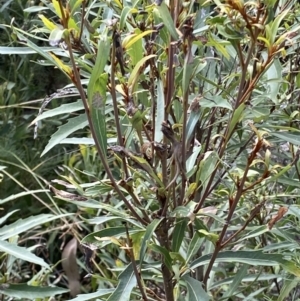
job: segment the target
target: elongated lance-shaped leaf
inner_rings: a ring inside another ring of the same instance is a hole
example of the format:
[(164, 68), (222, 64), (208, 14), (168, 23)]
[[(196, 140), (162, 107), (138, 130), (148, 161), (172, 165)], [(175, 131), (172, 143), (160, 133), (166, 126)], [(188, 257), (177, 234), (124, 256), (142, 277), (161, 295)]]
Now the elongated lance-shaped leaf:
[(198, 98), (195, 98), (192, 102), (190, 106), (190, 114), (188, 118), (186, 129), (186, 146), (187, 148), (190, 144), (192, 137), (193, 133), (197, 123), (199, 120), (201, 113), (200, 109), (199, 100)]
[(284, 11), (276, 17), (274, 21), (266, 26), (269, 29), (265, 32), (267, 33), (267, 38), (272, 47), (273, 43), (274, 44), (276, 36), (278, 32), (278, 29), (280, 24), (287, 14), (288, 14), (289, 10), (286, 10)]
[(188, 219), (186, 218), (180, 218), (176, 220), (176, 224), (174, 228), (173, 234), (172, 245), (172, 252), (178, 252), (179, 250), (184, 237), (188, 222)]
[[(0, 54), (6, 54), (10, 55), (15, 54), (19, 54), (23, 55), (28, 54), (33, 54), (38, 52), (31, 47), (8, 47), (2, 46), (4, 47), (0, 47)], [(60, 48), (52, 47), (39, 47), (39, 50), (44, 53), (52, 52), (53, 53), (62, 53), (62, 51)]]
[(17, 235), (44, 223), (49, 222), (53, 220), (58, 219), (64, 216), (71, 215), (69, 214), (60, 215), (44, 214), (39, 214), (41, 215), (31, 216), (25, 219), (20, 219), (15, 222), (8, 225), (0, 228), (0, 240), (4, 240)]
[(161, 130), (161, 125), (164, 120), (164, 113), (165, 101), (163, 88), (163, 84), (161, 80), (158, 80), (157, 85), (157, 98), (156, 109), (157, 115), (155, 119), (155, 140), (156, 142), (160, 142), (163, 138), (163, 134)]
[[(89, 102), (90, 112), (97, 139), (99, 143), (102, 150), (103, 154), (106, 154), (107, 150), (107, 138), (106, 129), (105, 114), (106, 92), (106, 87), (108, 78), (108, 74), (104, 73), (98, 77), (95, 83), (89, 96)], [(92, 101), (90, 97), (92, 93)], [(92, 102), (91, 104), (90, 99)]]
[(190, 82), (193, 71), (194, 64), (193, 63), (192, 58), (191, 49), (188, 49), (188, 52), (184, 60), (183, 72), (182, 83), (182, 91), (183, 95), (187, 92)]
[[(102, 230), (92, 233), (86, 236), (82, 241), (82, 243), (88, 243), (101, 247), (104, 243), (104, 241), (100, 239), (104, 237), (106, 242), (110, 243), (116, 240), (120, 237), (126, 235), (126, 228), (124, 227), (113, 227), (109, 228), (106, 228)], [(129, 234), (132, 234), (145, 231), (143, 229), (139, 229), (135, 227), (131, 227), (129, 231), (128, 230)]]
[(230, 298), (229, 297), (233, 295), (234, 295), (237, 290), (238, 292), (238, 288), (240, 284), (243, 279), (247, 274), (249, 266), (245, 264), (243, 266), (242, 264), (238, 271), (235, 275), (235, 276), (231, 284), (228, 288), (224, 293), (224, 297)]
[(164, 263), (170, 271), (171, 269), (172, 271), (172, 265), (173, 261), (170, 255), (170, 252), (165, 248), (155, 244), (151, 244), (150, 243), (149, 248), (155, 252), (159, 253), (163, 256), (164, 262)]
[(70, 290), (64, 289), (66, 288), (54, 287), (49, 287), (31, 286), (25, 283), (21, 283), (17, 284), (4, 284), (0, 285), (0, 294), (3, 295), (19, 299), (24, 300), (24, 299), (29, 300), (43, 299), (48, 297), (52, 297), (59, 294), (60, 295), (68, 292)]
[(210, 151), (205, 153), (204, 158), (201, 162), (200, 165), (200, 167), (197, 173), (196, 179), (196, 183), (202, 182), (203, 191), (205, 191), (206, 187), (207, 186), (211, 175), (216, 167), (218, 160), (217, 154), (214, 152), (213, 152)]
[(32, 125), (39, 121), (44, 119), (62, 114), (72, 113), (81, 110), (85, 109), (81, 100), (77, 100), (79, 101), (72, 103), (64, 104), (58, 107), (44, 112), (33, 120), (30, 125)]
[(130, 36), (125, 38), (122, 43), (123, 48), (127, 49), (131, 49), (129, 48), (138, 41), (140, 41), (143, 37), (152, 33), (156, 31), (154, 30), (148, 30), (141, 32), (136, 30), (136, 33), (131, 35)]
[(155, 53), (144, 57), (137, 63), (132, 71), (130, 76), (128, 80), (128, 86), (131, 86), (132, 88), (133, 91), (134, 89), (134, 87), (138, 79), (140, 73), (140, 69), (144, 64), (146, 61), (152, 58), (156, 57)]
[(211, 300), (210, 298), (203, 288), (201, 282), (187, 275), (186, 274), (183, 278), (184, 282), (185, 281), (188, 293), (188, 300), (191, 301), (207, 301)]
[(79, 294), (76, 298), (68, 300), (71, 301), (80, 301), (97, 300), (104, 300), (102, 299), (96, 299), (98, 298), (106, 296), (111, 294), (114, 290), (115, 289), (100, 289), (95, 292), (87, 294)]
[[(35, 44), (28, 39), (26, 38), (27, 33), (18, 28), (14, 27), (13, 28), (20, 41), (22, 41), (21, 43), (27, 45), (25, 46), (29, 46), (34, 52), (39, 54), (43, 57), (48, 61), (52, 63), (53, 63), (53, 65), (60, 69), (61, 69), (61, 65), (59, 60), (54, 59), (54, 56), (49, 53), (48, 51), (44, 51), (44, 47), (40, 47)], [(59, 53), (61, 54), (62, 52), (60, 49)], [(58, 51), (57, 49), (53, 52), (57, 52)], [(28, 35), (31, 36), (29, 33)]]
[(67, 137), (74, 132), (79, 129), (81, 129), (88, 125), (88, 123), (85, 113), (74, 118), (69, 119), (67, 124), (65, 124), (59, 127), (58, 131), (53, 134), (47, 145), (41, 155), (42, 156), (44, 155), (55, 146), (60, 143), (63, 139)]
[(233, 116), (230, 122), (229, 128), (228, 135), (226, 138), (226, 139), (230, 139), (229, 138), (236, 125), (240, 120), (242, 118), (245, 107), (245, 104), (243, 103), (241, 104), (240, 104), (238, 108), (234, 111)]
[(15, 210), (14, 210), (8, 213), (4, 216), (0, 218), (0, 225), (4, 223), (10, 216), (14, 214), (14, 213), (19, 211), (19, 209)]
[(156, 184), (158, 187), (162, 187), (164, 186), (162, 182), (148, 162), (143, 158), (136, 155), (135, 155), (131, 152), (125, 148), (120, 146), (115, 146), (110, 148), (116, 153), (121, 153), (134, 161), (138, 166), (149, 174), (154, 181), (155, 179)]
[(30, 251), (23, 247), (18, 246), (14, 244), (8, 243), (10, 242), (0, 240), (0, 252), (6, 253), (11, 255), (19, 259), (30, 262), (49, 268), (48, 264), (41, 258), (38, 257), (30, 252)]
[(154, 10), (158, 11), (162, 20), (168, 31), (170, 33), (174, 40), (178, 40), (179, 36), (176, 30), (173, 19), (172, 18), (169, 10), (165, 2), (162, 2), (161, 5), (157, 6), (156, 6)]
[(148, 243), (151, 239), (154, 233), (154, 232), (158, 226), (161, 221), (161, 219), (156, 219), (152, 221), (151, 224), (148, 225), (142, 242), (140, 252), (140, 264), (144, 263), (143, 262), (147, 247)]
[(300, 135), (298, 134), (293, 134), (286, 132), (280, 131), (282, 132), (273, 132), (270, 134), (278, 138), (279, 138), (283, 141), (289, 142), (290, 143), (294, 145), (300, 145)]
[(123, 7), (122, 12), (120, 18), (120, 29), (123, 29), (126, 23), (126, 20), (128, 15), (132, 9), (132, 8), (128, 6), (124, 6), (126, 7)]
[(110, 49), (110, 42), (106, 36), (99, 40), (97, 56), (94, 68), (93, 69), (87, 90), (89, 107), (93, 125), (94, 129), (96, 133), (96, 137), (103, 153), (106, 154), (107, 150), (107, 139), (105, 117), (106, 92), (106, 88), (108, 77), (107, 73), (103, 73), (106, 63), (109, 57)]
[(197, 232), (195, 232), (192, 239), (189, 244), (186, 256), (186, 261), (189, 262), (192, 257), (197, 253), (202, 244), (203, 240), (203, 238), (201, 238)]
[[(255, 266), (268, 266), (281, 265), (287, 270), (291, 273), (299, 277), (300, 275), (300, 268), (296, 266), (293, 262), (284, 259), (283, 255), (274, 253), (272, 254), (263, 252), (259, 250), (257, 251), (228, 251), (220, 252), (217, 256), (215, 263), (226, 262), (238, 262), (247, 264)], [(190, 268), (194, 269), (200, 266), (206, 265), (210, 262), (212, 254), (208, 254), (199, 258), (192, 262)]]
[(47, 29), (48, 28), (49, 30), (53, 30), (57, 28), (58, 28), (57, 24), (54, 23), (50, 20), (44, 16), (40, 14), (39, 17), (41, 19)]
[(49, 192), (49, 190), (41, 189), (38, 190), (35, 190), (27, 191), (16, 194), (11, 195), (8, 197), (4, 199), (0, 199), (0, 204), (4, 204), (5, 203), (27, 195), (39, 193), (44, 192), (42, 193)]
[(286, 297), (287, 299), (289, 295), (294, 288), (299, 285), (299, 277), (295, 277), (294, 275), (286, 275), (284, 281), (283, 279), (283, 284), (280, 290), (280, 294), (277, 300), (278, 301), (282, 301), (287, 300)]
[(137, 283), (135, 275), (133, 269), (131, 262), (119, 276), (119, 281), (118, 285), (113, 293), (107, 300), (108, 301), (125, 301), (130, 300), (130, 296), (133, 288), (135, 287)]

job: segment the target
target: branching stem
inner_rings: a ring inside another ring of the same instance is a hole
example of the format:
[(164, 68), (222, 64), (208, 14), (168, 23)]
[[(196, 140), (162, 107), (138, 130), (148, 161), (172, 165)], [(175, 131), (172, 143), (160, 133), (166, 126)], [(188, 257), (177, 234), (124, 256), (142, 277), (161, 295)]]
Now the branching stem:
[(73, 73), (75, 82), (74, 83), (78, 90), (84, 106), (88, 121), (92, 135), (93, 139), (94, 139), (97, 150), (104, 168), (116, 192), (124, 202), (126, 206), (131, 212), (134, 217), (144, 225), (148, 224), (144, 219), (140, 217), (136, 210), (126, 198), (120, 189), (113, 175), (105, 157), (104, 153), (103, 153), (96, 134), (90, 112), (88, 102), (86, 98), (85, 92), (82, 86), (80, 77), (73, 54), (72, 50), (72, 46), (70, 41), (67, 37), (66, 42), (68, 47), (71, 63), (73, 67)]

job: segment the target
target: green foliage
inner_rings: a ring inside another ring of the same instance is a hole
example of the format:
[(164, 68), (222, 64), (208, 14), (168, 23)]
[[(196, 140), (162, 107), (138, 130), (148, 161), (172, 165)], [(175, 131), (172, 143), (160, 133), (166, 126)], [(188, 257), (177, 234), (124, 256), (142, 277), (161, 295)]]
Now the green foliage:
[[(12, 33), (23, 47), (19, 48), (19, 54), (25, 54), (30, 48), (67, 76), (72, 86), (78, 90), (81, 100), (40, 114), (38, 120), (52, 119), (67, 113), (68, 120), (53, 134), (44, 150), (43, 155), (61, 143), (80, 143), (80, 155), (70, 158), (68, 169), (55, 182), (66, 189), (50, 187), (60, 203), (56, 208), (58, 214), (64, 206), (77, 207), (85, 227), (95, 226), (81, 241), (85, 254), (85, 268), (89, 273), (93, 271), (91, 286), (96, 292), (78, 295), (74, 300), (87, 300), (99, 298), (103, 300), (281, 300), (298, 292), (295, 283), (300, 276), (298, 236), (299, 218), (298, 190), (300, 183), (298, 137), (299, 60), (298, 33), (299, 5), (296, 1), (269, 3), (233, 1), (206, 3), (178, 1), (157, 1), (153, 3), (142, 1), (69, 1), (51, 0), (29, 10), (42, 12), (35, 28), (28, 33), (16, 24), (11, 25)], [(39, 42), (49, 39), (50, 50), (39, 46)], [(88, 124), (90, 134), (77, 133)], [(7, 53), (8, 49), (0, 46), (0, 52)], [(76, 296), (70, 285), (71, 295)]]

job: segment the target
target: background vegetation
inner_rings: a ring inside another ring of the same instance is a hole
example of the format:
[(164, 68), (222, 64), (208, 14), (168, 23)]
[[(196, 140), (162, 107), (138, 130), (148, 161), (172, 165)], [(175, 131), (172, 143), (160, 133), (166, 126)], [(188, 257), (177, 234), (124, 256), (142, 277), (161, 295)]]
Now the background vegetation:
[[(1, 113), (0, 158), (1, 185), (0, 254), (1, 258), (0, 291), (1, 299), (58, 300), (180, 300), (298, 300), (300, 271), (299, 262), (299, 129), (299, 5), (297, 1), (161, 1), (88, 1), (80, 0), (20, 1), (1, 3)], [(38, 136), (33, 140), (35, 128)]]

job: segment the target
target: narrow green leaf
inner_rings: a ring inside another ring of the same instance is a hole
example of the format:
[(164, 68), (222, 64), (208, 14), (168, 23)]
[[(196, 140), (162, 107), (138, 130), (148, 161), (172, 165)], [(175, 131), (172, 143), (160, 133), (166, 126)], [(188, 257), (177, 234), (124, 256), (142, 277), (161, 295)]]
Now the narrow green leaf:
[(178, 40), (179, 38), (178, 34), (175, 27), (174, 22), (171, 16), (169, 9), (165, 3), (164, 1), (158, 6), (156, 6), (154, 10), (157, 10), (159, 13), (162, 20), (162, 21), (173, 38), (173, 39)]
[(183, 279), (185, 282), (187, 288), (188, 294), (188, 301), (208, 301), (212, 299), (208, 296), (208, 295), (203, 288), (203, 284), (199, 281), (187, 275), (186, 274), (183, 278)]
[(256, 237), (258, 237), (263, 234), (269, 231), (269, 230), (266, 224), (261, 226), (255, 227), (255, 229), (251, 231), (246, 235), (241, 236), (241, 237), (238, 241), (237, 239), (237, 243), (244, 241), (246, 241), (251, 238)]
[(47, 29), (51, 30), (51, 31), (57, 28), (58, 28), (57, 24), (56, 24), (52, 21), (48, 19), (48, 18), (41, 14), (38, 15), (38, 16), (42, 21), (44, 25)]
[(298, 277), (299, 279), (300, 275), (300, 267), (295, 263), (291, 261), (285, 260), (281, 263), (280, 263), (281, 265), (284, 269), (285, 270), (290, 273)]
[(245, 108), (245, 104), (243, 103), (241, 104), (240, 104), (238, 108), (234, 111), (233, 116), (230, 122), (228, 134), (228, 138), (230, 136), (236, 125), (240, 120), (241, 119)]
[(149, 244), (149, 248), (154, 251), (161, 254), (163, 256), (164, 260), (164, 265), (165, 263), (167, 267), (171, 272), (172, 268), (172, 262), (173, 262), (170, 254), (166, 248), (160, 246), (155, 244)]
[[(122, 236), (126, 236), (126, 228), (124, 227), (110, 227), (112, 228), (108, 228), (95, 232), (94, 232), (88, 235), (83, 238), (82, 243), (91, 243), (101, 248), (104, 243), (104, 242), (99, 240), (100, 238), (105, 237), (113, 237), (117, 239)], [(129, 229), (129, 234), (132, 234), (144, 231), (144, 229), (136, 228), (134, 229)], [(110, 243), (110, 242), (111, 241), (107, 242)]]
[(115, 220), (119, 220), (130, 223), (141, 229), (145, 229), (143, 228), (142, 228), (140, 223), (133, 219), (131, 219), (128, 215), (128, 218), (124, 218), (117, 216), (99, 216), (101, 217), (97, 217), (90, 219), (81, 218), (85, 221), (90, 224), (95, 224), (99, 225), (105, 223), (109, 221)]
[(132, 86), (132, 90), (134, 90), (133, 88), (138, 79), (139, 73), (140, 68), (144, 65), (145, 62), (151, 58), (153, 58), (157, 56), (154, 54), (143, 57), (138, 63), (137, 63), (132, 71), (128, 80), (128, 86)]
[(44, 112), (33, 120), (30, 125), (34, 124), (39, 121), (47, 118), (63, 114), (72, 113), (81, 110), (85, 109), (81, 100), (77, 100), (79, 101), (72, 103), (64, 104), (58, 107)]
[(197, 183), (201, 182), (203, 184), (202, 185), (204, 192), (209, 181), (211, 175), (215, 168), (218, 161), (218, 158), (216, 153), (211, 151), (209, 151), (204, 154), (204, 157), (200, 164), (199, 169), (197, 173), (196, 182)]
[(190, 111), (191, 111), (188, 118), (186, 129), (186, 134), (187, 138), (186, 146), (189, 146), (197, 123), (198, 123), (201, 113), (200, 109), (199, 100), (197, 98), (193, 100), (192, 103), (190, 107)]
[(118, 277), (119, 281), (118, 285), (115, 290), (112, 294), (107, 300), (108, 301), (125, 301), (130, 300), (130, 296), (133, 288), (135, 287), (137, 282), (136, 279), (131, 262), (125, 269)]
[(25, 219), (20, 219), (15, 222), (1, 228), (0, 229), (0, 239), (3, 240), (7, 239), (14, 236), (27, 231), (32, 228), (47, 222), (49, 222), (53, 220), (58, 219), (64, 216), (70, 215), (71, 214), (57, 215), (57, 216), (50, 214), (39, 214), (41, 215), (31, 216)]
[(142, 32), (138, 30), (135, 30), (136, 33), (129, 36), (129, 38), (125, 40), (126, 42), (123, 41), (123, 46), (125, 49), (129, 49), (132, 45), (141, 40), (143, 37), (152, 33), (156, 31), (154, 30), (147, 30)]
[[(77, 137), (79, 138), (73, 137), (75, 138), (66, 138), (61, 141), (60, 140), (60, 144), (69, 144), (86, 145), (95, 145), (94, 139), (92, 138), (80, 137), (82, 138)], [(114, 143), (116, 143), (117, 140), (115, 139)]]
[(268, 28), (269, 26), (270, 30), (269, 29), (270, 36), (267, 36), (267, 38), (271, 45), (273, 45), (275, 41), (276, 36), (278, 32), (278, 29), (282, 20), (283, 20), (288, 13), (289, 11), (289, 9), (285, 10), (275, 18), (275, 20), (271, 23), (269, 23), (266, 27)]
[(88, 125), (88, 123), (85, 113), (74, 118), (69, 119), (67, 123), (59, 127), (59, 129), (52, 136), (44, 150), (41, 155), (42, 156), (44, 155), (55, 146), (60, 143), (61, 139), (62, 140), (77, 130), (81, 129)]
[(123, 152), (135, 162), (140, 166), (140, 168), (147, 172), (151, 177), (151, 178), (155, 180), (158, 187), (163, 187), (163, 184), (159, 177), (158, 177), (149, 163), (143, 158), (135, 155), (129, 151), (127, 149), (123, 148)]
[(193, 152), (191, 156), (188, 159), (186, 163), (187, 176), (190, 177), (194, 172), (194, 171), (196, 168), (195, 164), (199, 154), (202, 148), (201, 146), (195, 146), (197, 147), (193, 147)]
[(26, 8), (22, 11), (29, 13), (38, 12), (43, 10), (47, 10), (50, 8), (43, 6), (31, 6)]
[(71, 301), (81, 301), (96, 300), (100, 300), (97, 298), (102, 297), (104, 297), (111, 294), (114, 290), (115, 289), (100, 289), (93, 293), (85, 294), (79, 294), (76, 298), (68, 300)]
[(160, 223), (161, 221), (161, 219), (154, 219), (147, 227), (141, 245), (139, 260), (141, 265), (143, 262), (147, 247), (149, 242), (151, 241), (153, 234)]
[(106, 126), (105, 115), (106, 93), (106, 87), (108, 78), (108, 74), (103, 72), (110, 53), (110, 42), (106, 37), (99, 40), (97, 56), (95, 64), (90, 79), (87, 90), (89, 107), (93, 125), (96, 133), (97, 139), (104, 155), (107, 151), (107, 141)]
[(273, 243), (265, 246), (263, 249), (265, 252), (276, 251), (283, 249), (286, 250), (290, 250), (298, 248), (299, 245), (298, 244), (295, 240), (295, 242), (290, 242), (289, 240), (291, 239), (287, 238), (286, 239), (288, 240), (278, 243)]
[(155, 137), (154, 141), (159, 142), (162, 140), (163, 136), (161, 129), (162, 122), (164, 121), (164, 109), (165, 105), (163, 88), (163, 84), (161, 80), (158, 80), (157, 83), (157, 97), (156, 102), (157, 100), (156, 107), (157, 105), (156, 111), (157, 117), (156, 115), (155, 124)]
[(186, 262), (189, 262), (192, 257), (197, 253), (203, 241), (203, 238), (200, 237), (197, 232), (195, 232), (191, 241), (189, 244), (186, 257)]
[(127, 6), (125, 6), (124, 8), (123, 6), (122, 12), (120, 18), (120, 29), (122, 30), (124, 27), (126, 23), (127, 17), (130, 12), (131, 8)]
[(49, 268), (48, 264), (42, 259), (33, 254), (25, 248), (9, 243), (10, 242), (0, 240), (0, 250), (1, 252), (9, 254), (19, 259), (30, 262)]
[[(129, 54), (131, 61), (131, 65), (134, 66), (143, 58), (143, 42), (141, 38), (131, 45), (131, 46), (127, 51), (128, 55)], [(141, 32), (140, 31), (139, 29), (135, 29), (135, 33)]]
[(283, 141), (285, 141), (295, 145), (300, 145), (300, 135), (298, 134), (291, 134), (287, 132), (273, 132), (269, 134), (271, 135), (281, 139)]
[[(74, 201), (71, 199), (66, 199), (62, 197), (57, 197), (60, 199), (67, 201), (80, 207), (86, 208), (90, 208), (99, 209), (105, 210), (112, 214), (120, 217), (126, 219), (130, 218), (130, 217), (126, 212), (126, 211), (119, 210), (119, 209), (107, 204), (91, 199), (84, 201)], [(122, 204), (121, 202), (120, 205)]]
[(16, 199), (24, 196), (33, 194), (38, 193), (42, 193), (40, 192), (46, 193), (44, 192), (49, 192), (49, 190), (41, 189), (37, 190), (35, 190), (22, 192), (17, 194), (10, 195), (10, 196), (4, 199), (0, 199), (0, 204), (4, 204), (5, 203)]
[[(101, 74), (93, 87), (93, 89), (90, 94), (92, 98), (92, 105), (90, 105), (90, 112), (92, 119), (93, 125), (96, 133), (97, 139), (99, 143), (102, 150), (103, 154), (106, 154), (107, 150), (107, 144), (106, 123), (105, 114), (106, 92), (106, 88), (108, 77), (108, 73)], [(90, 104), (90, 98), (89, 101)]]
[(232, 107), (230, 103), (220, 95), (215, 95), (213, 98), (209, 99), (210, 98), (201, 99), (201, 102), (200, 100), (201, 107), (208, 108), (212, 108), (216, 107), (225, 108), (231, 110), (232, 110)]
[[(10, 216), (14, 214), (14, 213), (19, 211), (19, 209), (15, 210), (14, 210), (8, 213), (4, 216), (0, 218), (0, 225), (4, 223)], [(0, 232), (1, 230), (3, 228), (0, 228)]]
[(247, 274), (249, 266), (246, 264), (245, 264), (241, 266), (236, 274), (231, 284), (228, 288), (224, 293), (224, 297), (226, 297), (228, 298), (235, 294), (240, 284), (243, 279)]
[[(282, 275), (278, 274), (269, 274), (261, 273), (263, 274), (253, 273), (255, 274), (247, 275), (241, 280), (244, 282), (249, 283), (249, 282), (253, 283), (256, 281), (267, 281), (272, 280), (276, 278), (278, 282), (282, 280)], [(210, 287), (211, 290), (213, 290), (219, 287), (226, 285), (230, 285), (234, 279), (234, 277), (228, 277), (226, 278), (221, 280), (213, 283)]]
[[(226, 262), (232, 263), (233, 262), (238, 262), (247, 264), (255, 266), (272, 266), (282, 264), (286, 264), (286, 260), (283, 259), (283, 255), (279, 254), (264, 253), (261, 251), (225, 251), (219, 253), (216, 259), (215, 263)], [(197, 259), (191, 263), (191, 270), (201, 266), (208, 264), (211, 259), (212, 254), (207, 254)]]
[(295, 277), (294, 275), (286, 275), (285, 279), (283, 280), (283, 284), (280, 290), (280, 294), (277, 300), (278, 301), (283, 301), (287, 300), (288, 297), (291, 292), (295, 287), (299, 285), (300, 279), (299, 277)]
[(174, 228), (172, 242), (172, 252), (178, 252), (179, 250), (183, 239), (186, 231), (187, 229), (187, 225), (189, 221), (187, 218), (179, 218), (176, 220), (176, 224)]
[[(58, 62), (52, 57), (48, 51), (44, 51), (43, 48), (44, 47), (39, 47), (24, 36), (21, 32), (23, 32), (23, 31), (17, 28), (14, 28), (15, 31), (16, 29), (16, 34), (17, 34), (20, 41), (24, 41), (23, 43), (27, 46), (34, 50), (34, 52), (39, 54), (43, 57), (48, 61), (50, 62), (55, 66), (59, 68), (61, 68)], [(58, 52), (61, 53), (61, 52), (62, 51)], [(26, 34), (25, 31), (24, 33)]]
[(183, 71), (182, 84), (182, 94), (184, 95), (187, 91), (189, 87), (189, 86), (193, 71), (193, 66), (195, 65), (191, 62), (189, 62), (189, 58), (187, 56), (188, 56), (187, 54), (185, 58), (184, 61)]
[(282, 75), (282, 71), (283, 69), (281, 64), (279, 60), (279, 58), (275, 58), (273, 62), (269, 67), (265, 73), (268, 79), (267, 83), (268, 87), (268, 95), (269, 99), (275, 103), (277, 105), (279, 104), (279, 100), (277, 97), (279, 90), (281, 86), (281, 82), (283, 81)]
[(25, 299), (30, 300), (34, 300), (38, 298), (45, 298), (54, 296), (59, 294), (60, 295), (69, 292), (69, 290), (64, 288), (56, 287), (46, 287), (34, 286), (30, 286), (25, 283), (17, 284), (6, 284), (0, 285), (0, 294), (2, 294), (10, 297), (24, 300)]
[[(37, 49), (36, 51), (33, 47), (6, 47), (2, 46), (1, 48), (0, 46), (0, 54), (4, 55), (21, 54), (21, 55), (28, 54), (32, 54), (37, 53)], [(54, 47), (39, 47), (38, 50), (44, 53), (50, 52), (57, 53), (62, 53), (62, 51), (60, 48)], [(47, 55), (47, 59), (49, 58)]]

